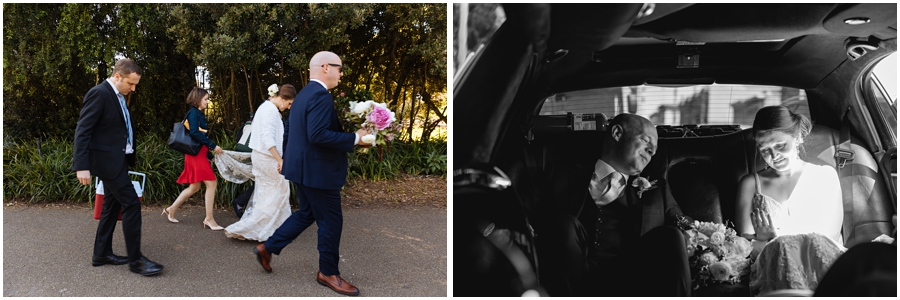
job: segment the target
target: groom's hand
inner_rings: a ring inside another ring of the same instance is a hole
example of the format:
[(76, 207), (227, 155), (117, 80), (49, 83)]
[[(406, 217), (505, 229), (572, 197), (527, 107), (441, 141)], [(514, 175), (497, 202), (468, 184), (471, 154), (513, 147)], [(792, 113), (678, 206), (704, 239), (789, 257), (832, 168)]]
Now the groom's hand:
[(359, 142), (356, 144), (358, 145), (366, 147), (371, 146), (371, 144), (363, 142), (361, 138), (372, 133), (372, 131), (367, 129), (359, 129), (356, 133), (359, 137)]
[(89, 170), (79, 170), (76, 172), (76, 176), (79, 182), (80, 183), (84, 185), (90, 185), (91, 175)]

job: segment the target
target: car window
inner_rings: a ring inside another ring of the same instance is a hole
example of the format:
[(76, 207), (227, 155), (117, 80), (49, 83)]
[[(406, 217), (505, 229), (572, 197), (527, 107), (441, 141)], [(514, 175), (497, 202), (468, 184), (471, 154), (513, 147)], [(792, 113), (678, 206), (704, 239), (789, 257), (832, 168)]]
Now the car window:
[(889, 100), (891, 105), (894, 105), (897, 99), (897, 54), (896, 52), (881, 60), (874, 68), (872, 73), (874, 73), (882, 85), (887, 95), (887, 99)]
[(621, 113), (634, 113), (645, 117), (658, 125), (738, 125), (742, 128), (750, 128), (757, 111), (764, 106), (777, 105), (785, 105), (796, 113), (809, 116), (809, 109), (805, 92), (801, 89), (773, 86), (735, 85), (723, 85), (716, 84), (681, 87), (666, 87), (646, 85), (585, 90), (568, 92), (551, 95), (545, 99), (539, 115), (589, 114), (602, 113), (610, 118)]
[[(501, 5), (496, 3), (475, 3), (467, 4), (453, 3), (454, 39), (453, 51), (454, 57), (454, 70), (460, 70), (465, 67), (470, 59), (490, 38), (506, 20), (506, 15)], [(468, 34), (460, 34), (460, 32), (465, 32)]]
[(896, 74), (896, 53), (894, 53), (879, 62), (869, 74), (865, 82), (864, 88), (868, 96), (864, 99), (867, 103), (866, 107), (869, 109), (869, 113), (873, 116), (873, 124), (878, 132), (884, 147), (888, 149), (896, 146), (896, 129), (897, 125), (896, 94), (896, 87), (897, 83)]

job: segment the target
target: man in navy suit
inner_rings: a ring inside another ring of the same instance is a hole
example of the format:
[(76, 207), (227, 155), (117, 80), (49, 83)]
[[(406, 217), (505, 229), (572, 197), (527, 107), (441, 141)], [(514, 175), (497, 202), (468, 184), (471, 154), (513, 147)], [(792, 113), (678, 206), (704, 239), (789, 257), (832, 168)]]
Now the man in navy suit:
[[(133, 92), (140, 79), (142, 73), (137, 64), (131, 59), (121, 59), (115, 64), (113, 76), (89, 90), (85, 96), (76, 129), (74, 141), (73, 170), (81, 184), (87, 185), (91, 184), (91, 174), (95, 175), (104, 183), (105, 199), (95, 239), (92, 263), (95, 267), (107, 264), (118, 265), (128, 263), (131, 271), (146, 276), (159, 274), (164, 267), (143, 256), (140, 250), (141, 224), (141, 204), (134, 188), (128, 176), (128, 166), (134, 167), (136, 143), (133, 130), (134, 124), (123, 97)], [(120, 208), (122, 212), (122, 225), (128, 257), (118, 256), (112, 253), (112, 239)]]
[(344, 132), (334, 108), (334, 101), (328, 90), (337, 86), (342, 75), (342, 65), (339, 56), (331, 52), (319, 52), (312, 57), (309, 67), (311, 82), (304, 87), (297, 96), (289, 117), (290, 131), (286, 127), (287, 145), (284, 149), (284, 160), (282, 166), (282, 174), (295, 185), (299, 200), (299, 207), (274, 233), (265, 243), (257, 245), (253, 250), (263, 268), (268, 272), (273, 272), (270, 263), (272, 254), (277, 254), (315, 221), (318, 227), (319, 271), (317, 275), (317, 282), (345, 295), (358, 295), (360, 290), (341, 278), (338, 268), (339, 248), (343, 219), (340, 200), (340, 190), (346, 182), (348, 164), (347, 153), (353, 150), (354, 145), (369, 146), (360, 139), (369, 132), (361, 129), (355, 133)]

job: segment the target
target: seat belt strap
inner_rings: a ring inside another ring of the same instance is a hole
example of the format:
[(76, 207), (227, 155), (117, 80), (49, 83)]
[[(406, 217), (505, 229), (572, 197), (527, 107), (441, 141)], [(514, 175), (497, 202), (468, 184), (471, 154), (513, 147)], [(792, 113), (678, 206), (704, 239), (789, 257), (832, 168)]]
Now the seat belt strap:
[(851, 149), (851, 145), (849, 127), (849, 107), (842, 119), (840, 131), (840, 138), (839, 142), (836, 146), (834, 156), (836, 160), (836, 165), (839, 170), (842, 170), (846, 165), (854, 160), (856, 154)]
[[(532, 202), (531, 209), (539, 209), (535, 206), (540, 205), (541, 196), (543, 193), (543, 187), (541, 178), (541, 174), (543, 169), (543, 163), (545, 160), (543, 148), (539, 153), (542, 156), (539, 163), (535, 157), (536, 153), (532, 152), (532, 147), (541, 147), (530, 143), (525, 148), (524, 153), (527, 172), (529, 178), (531, 182), (531, 192)], [(537, 235), (527, 218), (527, 213), (526, 215), (526, 224), (529, 236), (534, 244), (536, 243)], [(539, 270), (536, 245), (532, 244), (530, 248), (534, 257), (534, 268), (539, 279)]]
[[(855, 179), (853, 176), (854, 171), (852, 166), (847, 165), (855, 159), (855, 153), (851, 148), (851, 141), (849, 115), (849, 106), (843, 115), (840, 127), (839, 139), (835, 141), (835, 152), (834, 157), (841, 187), (843, 202), (853, 201), (853, 187), (852, 183)], [(848, 209), (852, 210), (853, 206), (847, 207), (845, 204), (844, 211), (845, 209), (842, 229), (843, 243), (846, 245), (855, 231), (853, 227), (854, 220), (848, 219), (847, 216), (853, 216), (852, 212), (848, 213)]]

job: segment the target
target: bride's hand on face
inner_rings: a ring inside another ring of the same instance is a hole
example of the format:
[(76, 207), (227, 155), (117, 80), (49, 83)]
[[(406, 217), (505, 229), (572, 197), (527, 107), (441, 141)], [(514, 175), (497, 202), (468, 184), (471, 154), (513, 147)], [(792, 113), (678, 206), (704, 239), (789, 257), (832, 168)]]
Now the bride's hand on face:
[(778, 236), (777, 230), (775, 225), (772, 220), (771, 215), (763, 211), (758, 207), (754, 207), (751, 213), (751, 221), (755, 231), (757, 240), (766, 241), (770, 240)]

